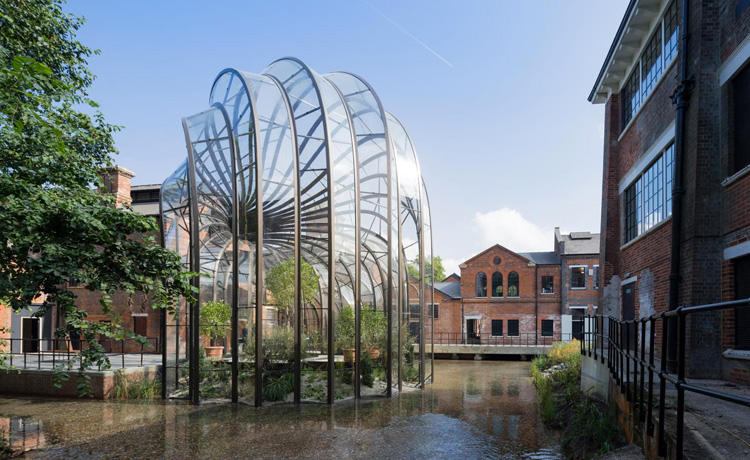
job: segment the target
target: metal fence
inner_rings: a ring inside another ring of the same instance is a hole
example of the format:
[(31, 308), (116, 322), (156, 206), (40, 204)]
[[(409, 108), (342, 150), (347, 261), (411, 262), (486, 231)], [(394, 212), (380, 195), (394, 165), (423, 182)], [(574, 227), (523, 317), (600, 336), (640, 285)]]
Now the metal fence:
[[(676, 409), (677, 414), (676, 431), (676, 459), (683, 459), (685, 399), (685, 390), (750, 408), (750, 399), (714, 390), (689, 383), (686, 379), (686, 340), (687, 318), (689, 314), (750, 307), (750, 299), (746, 299), (691, 307), (684, 307), (634, 320), (620, 320), (606, 315), (585, 316), (581, 354), (604, 361), (606, 356), (610, 375), (633, 408), (634, 414), (641, 423), (646, 422), (648, 435), (653, 437), (655, 428), (653, 419), (654, 399), (654, 376), (659, 378), (658, 407), (658, 454), (666, 457), (665, 426), (666, 386), (669, 381), (675, 386), (677, 394)], [(676, 322), (677, 339), (677, 368), (676, 375), (667, 371), (667, 353), (670, 324)], [(660, 360), (656, 364), (655, 357), (657, 323), (661, 328)]]
[(512, 336), (506, 335), (498, 336), (487, 333), (467, 334), (460, 332), (452, 333), (434, 332), (433, 344), (438, 345), (465, 345), (488, 346), (550, 346), (556, 342), (573, 340), (574, 336), (569, 333), (563, 334), (558, 332), (548, 336), (535, 333), (521, 333), (516, 336)]
[(159, 337), (145, 337), (152, 346), (148, 347), (132, 338), (120, 340), (109, 338), (102, 338), (91, 342), (82, 338), (55, 338), (51, 339), (33, 338), (4, 338), (0, 339), (4, 343), (4, 348), (0, 348), (0, 352), (7, 352), (7, 362), (11, 367), (19, 369), (54, 369), (57, 365), (75, 360), (82, 361), (81, 351), (91, 347), (92, 343), (103, 346), (112, 366), (120, 366), (121, 368), (143, 366), (144, 362), (144, 355), (161, 356)]

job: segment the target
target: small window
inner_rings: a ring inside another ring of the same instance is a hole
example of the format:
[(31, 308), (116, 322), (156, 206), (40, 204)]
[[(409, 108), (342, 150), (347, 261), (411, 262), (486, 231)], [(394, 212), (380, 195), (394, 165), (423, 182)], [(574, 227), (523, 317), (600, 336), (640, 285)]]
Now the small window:
[(495, 272), (492, 276), (492, 286), (491, 297), (503, 297), (503, 277), (501, 273)]
[(515, 337), (519, 336), (519, 320), (508, 320), (508, 336)]
[(80, 283), (74, 276), (70, 276), (68, 282), (68, 288), (76, 288), (81, 287)]
[(439, 317), (439, 304), (433, 304), (428, 306), (429, 319), (430, 318), (438, 319)]
[(541, 323), (541, 336), (544, 337), (551, 337), (553, 336), (554, 324), (553, 320), (542, 320)]
[(492, 331), (492, 336), (502, 336), (503, 334), (503, 320), (493, 320), (491, 321)]
[(640, 77), (639, 72), (640, 70), (639, 63), (636, 63), (634, 70), (622, 89), (622, 128), (623, 130), (637, 112), (640, 106), (641, 99), (640, 98), (639, 83)]
[(747, 128), (750, 124), (750, 65), (748, 65), (734, 78), (733, 83), (734, 139), (733, 164), (732, 175), (750, 164), (750, 129)]
[(593, 270), (593, 285), (594, 289), (599, 289), (599, 265), (594, 265)]
[[(741, 307), (735, 309), (735, 349), (740, 350), (750, 350), (750, 307)], [(750, 298), (750, 256), (745, 256), (735, 260), (735, 300)]]
[(485, 273), (479, 272), (476, 276), (476, 284), (475, 289), (476, 293), (476, 297), (479, 298), (487, 297), (487, 278)]
[(571, 280), (570, 285), (572, 289), (586, 289), (586, 267), (580, 266), (571, 267)]
[(519, 297), (520, 293), (519, 286), (519, 276), (517, 272), (511, 272), (508, 276), (508, 297)]
[(542, 276), (541, 279), (541, 290), (542, 294), (553, 294), (554, 292), (553, 276)]
[(147, 335), (147, 316), (133, 316), (133, 333), (144, 337), (148, 336)]
[(679, 30), (677, 12), (677, 2), (673, 1), (666, 11), (664, 18), (664, 55), (665, 67), (669, 64), (677, 54), (678, 50)]
[(497, 257), (494, 257), (493, 262), (495, 265), (499, 265), (501, 262), (501, 258), (499, 256), (495, 256)]
[(410, 304), (410, 315), (412, 319), (419, 319), (420, 317), (420, 305), (418, 304)]

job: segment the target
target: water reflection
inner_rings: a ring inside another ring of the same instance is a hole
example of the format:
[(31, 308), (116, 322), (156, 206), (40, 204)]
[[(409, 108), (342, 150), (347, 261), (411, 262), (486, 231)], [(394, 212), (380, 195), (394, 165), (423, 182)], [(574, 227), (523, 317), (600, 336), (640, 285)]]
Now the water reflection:
[(226, 405), (207, 405), (196, 407), (168, 402), (153, 404), (121, 402), (40, 400), (36, 399), (0, 398), (0, 414), (37, 422), (36, 439), (54, 439), (47, 448), (26, 455), (30, 458), (270, 458), (274, 457), (319, 458), (518, 458), (561, 459), (555, 436), (544, 428), (539, 417), (533, 388), (527, 378), (529, 364), (517, 362), (473, 362), (439, 361), (436, 365), (436, 381), (423, 392), (406, 393), (391, 399), (365, 400), (329, 405), (286, 405), (259, 409)]

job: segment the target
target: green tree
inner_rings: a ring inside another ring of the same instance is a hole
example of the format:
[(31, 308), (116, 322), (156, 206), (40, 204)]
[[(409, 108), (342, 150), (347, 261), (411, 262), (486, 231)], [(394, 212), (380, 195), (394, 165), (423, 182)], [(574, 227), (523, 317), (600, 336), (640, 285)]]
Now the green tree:
[[(439, 256), (433, 256), (434, 270), (434, 275), (431, 271), (432, 265), (429, 261), (425, 261), (425, 282), (432, 284), (433, 279), (437, 282), (441, 282), (446, 276), (441, 257)], [(407, 269), (409, 276), (419, 279), (419, 272), (420, 262), (418, 257), (407, 264)]]
[[(294, 304), (295, 296), (295, 266), (293, 258), (289, 258), (282, 263), (270, 269), (266, 277), (266, 284), (268, 289), (272, 294), (275, 300), (277, 307), (281, 313), (288, 317)], [(319, 288), (319, 276), (308, 262), (303, 260), (301, 264), (301, 283), (302, 301), (303, 305), (307, 305), (317, 297)]]
[[(116, 340), (131, 337), (145, 344), (145, 339), (135, 336), (122, 325), (117, 315), (112, 312), (110, 295), (116, 290), (149, 292), (154, 308), (176, 310), (180, 296), (191, 298), (194, 294), (189, 282), (191, 274), (185, 273), (178, 255), (159, 246), (153, 235), (158, 231), (157, 222), (116, 204), (114, 196), (98, 193), (95, 188), (104, 186), (100, 177), (102, 169), (113, 164), (112, 157), (116, 152), (112, 135), (119, 128), (106, 122), (87, 92), (94, 78), (87, 66), (87, 58), (98, 53), (75, 40), (75, 34), (85, 20), (63, 13), (61, 0), (0, 0), (0, 179), (0, 227), (2, 231), (0, 246), (0, 302), (16, 310), (24, 308), (35, 299), (42, 299), (39, 317), (56, 304), (65, 320), (65, 326), (57, 335), (77, 333), (90, 344), (80, 354), (79, 388), (85, 391), (89, 386), (83, 371), (92, 366), (109, 367), (109, 362), (97, 340), (99, 334)], [(89, 291), (100, 291), (103, 310), (111, 319), (110, 324), (89, 322), (86, 314), (75, 306), (76, 295), (66, 286), (70, 276), (82, 282)], [(75, 364), (68, 362), (59, 369), (58, 377), (64, 381)]]

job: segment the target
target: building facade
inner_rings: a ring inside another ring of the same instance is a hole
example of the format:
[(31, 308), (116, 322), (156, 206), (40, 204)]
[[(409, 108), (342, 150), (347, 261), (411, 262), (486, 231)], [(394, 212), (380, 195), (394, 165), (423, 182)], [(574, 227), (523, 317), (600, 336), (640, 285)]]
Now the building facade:
[(580, 337), (583, 315), (597, 312), (598, 293), (599, 235), (583, 232), (564, 235), (556, 228), (553, 251), (545, 252), (517, 253), (498, 244), (483, 251), (460, 265), (461, 275), (449, 275), (443, 282), (435, 283), (435, 305), (432, 310), (434, 315), (435, 343), (487, 343), (540, 344)]
[[(601, 303), (604, 312), (625, 319), (639, 318), (680, 306), (686, 307), (750, 297), (750, 131), (747, 127), (750, 111), (750, 2), (733, 0), (703, 2), (692, 0), (631, 0), (588, 100), (605, 106), (603, 195), (601, 227), (602, 280)], [(689, 316), (687, 368), (692, 377), (722, 377), (750, 383), (750, 313), (728, 311)], [(669, 306), (670, 276), (677, 284), (678, 304)], [(673, 251), (680, 263), (673, 266), (669, 261)], [(657, 347), (661, 342), (661, 331), (656, 331)], [(673, 228), (673, 221), (680, 219), (681, 226)]]

